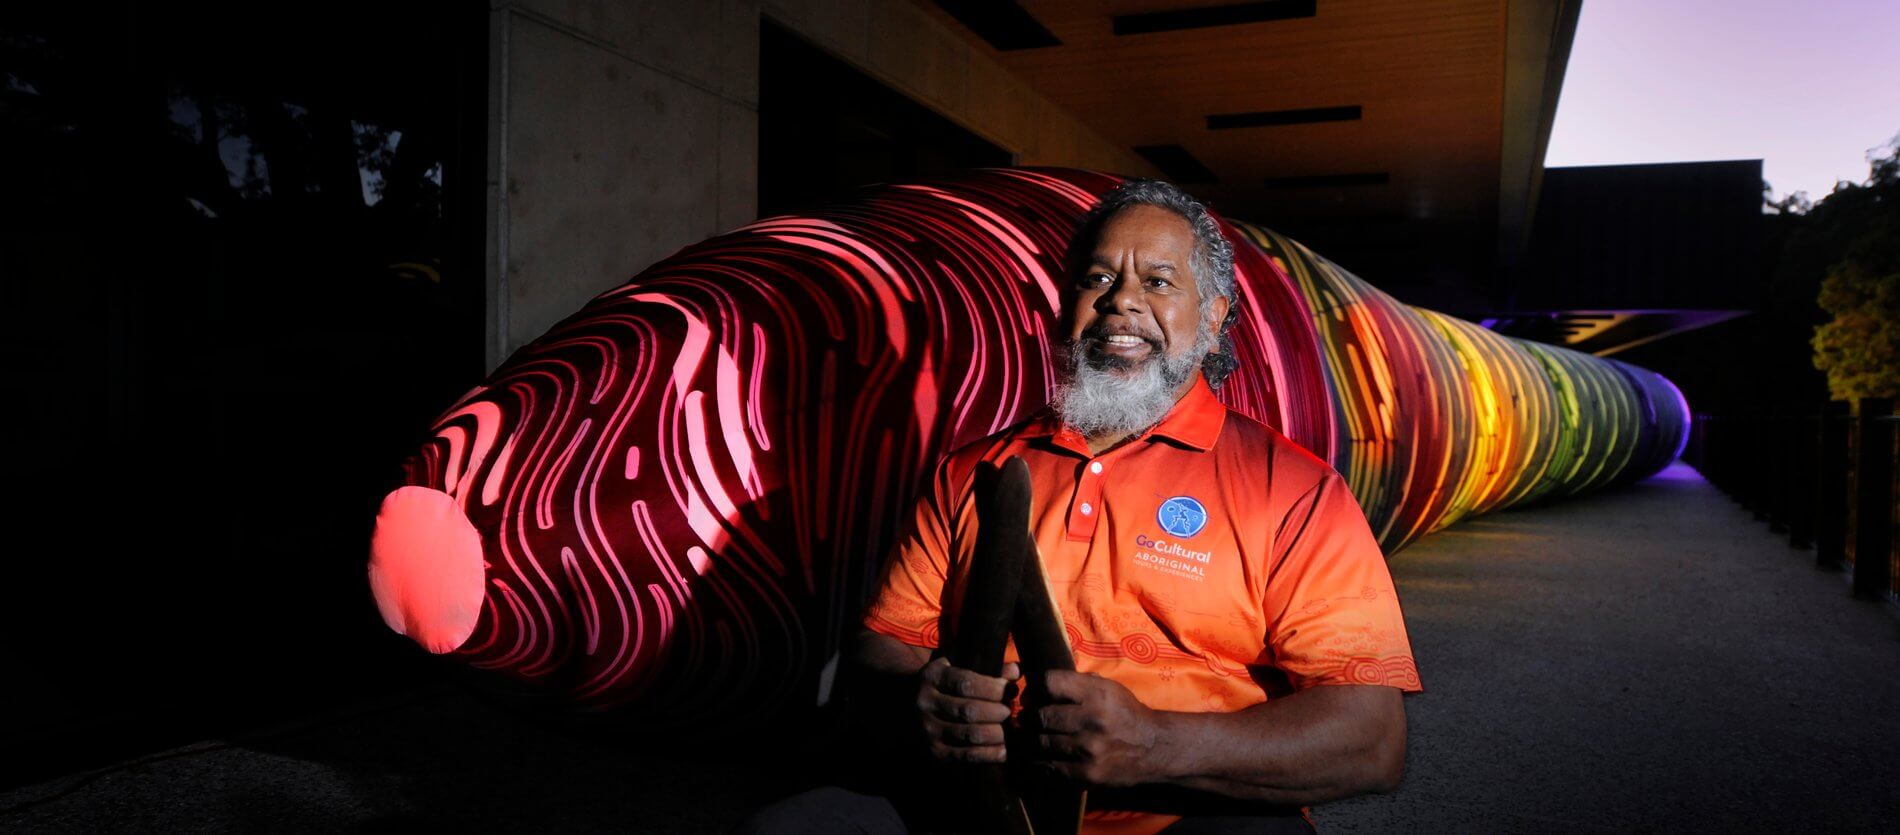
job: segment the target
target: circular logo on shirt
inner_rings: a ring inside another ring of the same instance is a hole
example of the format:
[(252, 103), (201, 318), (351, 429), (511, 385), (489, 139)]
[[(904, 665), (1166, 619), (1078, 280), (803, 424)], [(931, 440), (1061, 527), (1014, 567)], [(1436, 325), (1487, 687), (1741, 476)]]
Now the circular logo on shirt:
[(1157, 521), (1163, 530), (1176, 537), (1186, 538), (1194, 536), (1204, 529), (1208, 520), (1207, 510), (1195, 499), (1187, 496), (1177, 496), (1168, 499), (1162, 503), (1157, 514)]

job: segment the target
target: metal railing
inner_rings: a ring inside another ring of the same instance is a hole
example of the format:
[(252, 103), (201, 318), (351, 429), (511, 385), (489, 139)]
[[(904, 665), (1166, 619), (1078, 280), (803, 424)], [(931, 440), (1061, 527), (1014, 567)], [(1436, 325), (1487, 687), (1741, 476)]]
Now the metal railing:
[(1900, 548), (1895, 535), (1900, 518), (1895, 496), (1900, 493), (1900, 425), (1891, 398), (1870, 398), (1855, 402), (1833, 401), (1813, 415), (1697, 415), (1682, 459), (1768, 524), (1771, 532), (1786, 533), (1793, 548), (1812, 548), (1819, 566), (1849, 570), (1854, 596), (1900, 602)]

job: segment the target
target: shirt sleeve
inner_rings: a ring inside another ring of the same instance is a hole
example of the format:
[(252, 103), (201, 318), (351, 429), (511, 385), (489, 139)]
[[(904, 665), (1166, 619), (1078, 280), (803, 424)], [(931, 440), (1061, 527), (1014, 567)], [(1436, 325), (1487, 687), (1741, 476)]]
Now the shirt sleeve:
[(910, 523), (885, 563), (875, 595), (863, 618), (863, 627), (914, 646), (933, 649), (939, 646), (940, 619), (943, 612), (953, 526), (949, 510), (956, 494), (949, 475), (950, 460), (941, 461), (918, 497)]
[(1276, 532), (1273, 548), (1273, 567), (1267, 582), (1264, 610), (1268, 618), (1267, 644), (1276, 667), (1283, 671), (1295, 689), (1338, 684), (1389, 685), (1411, 693), (1422, 689), (1394, 586), (1384, 558), (1362, 512), (1341, 476), (1329, 470), (1321, 480), (1292, 504)]

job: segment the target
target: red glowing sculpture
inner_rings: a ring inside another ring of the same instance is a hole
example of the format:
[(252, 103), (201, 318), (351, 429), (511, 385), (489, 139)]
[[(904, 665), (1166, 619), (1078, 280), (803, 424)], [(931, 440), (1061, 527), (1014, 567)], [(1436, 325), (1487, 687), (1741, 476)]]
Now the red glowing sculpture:
[[(1079, 217), (1116, 178), (1065, 169), (990, 169), (942, 180), (875, 187), (852, 201), (802, 215), (769, 217), (686, 248), (596, 299), (516, 354), (436, 421), (433, 438), (405, 463), (406, 483), (384, 501), (371, 548), (370, 583), (387, 623), (428, 649), (533, 683), (587, 707), (639, 704), (643, 723), (688, 716), (738, 719), (824, 699), (838, 655), (924, 472), (943, 452), (1001, 429), (1044, 405), (1053, 383), (1047, 336), (1059, 317), (1059, 260)], [(1667, 381), (1641, 369), (1496, 336), (1466, 323), (1401, 305), (1294, 244), (1257, 228), (1230, 224), (1240, 297), (1233, 337), (1240, 366), (1219, 392), (1223, 400), (1319, 454), (1347, 475), (1388, 551), (1462, 516), (1647, 474), (1669, 463), (1686, 435), (1685, 409)]]

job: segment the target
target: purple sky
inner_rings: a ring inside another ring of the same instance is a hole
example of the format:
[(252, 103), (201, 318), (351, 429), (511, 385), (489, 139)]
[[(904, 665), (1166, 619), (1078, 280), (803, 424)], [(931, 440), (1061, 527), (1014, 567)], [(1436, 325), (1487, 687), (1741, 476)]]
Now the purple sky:
[(1868, 173), (1866, 153), (1900, 134), (1900, 0), (1584, 0), (1545, 165), (1560, 166), (1760, 158), (1777, 197), (1801, 189), (1817, 200), (1828, 193), (1837, 179), (1864, 181)]

